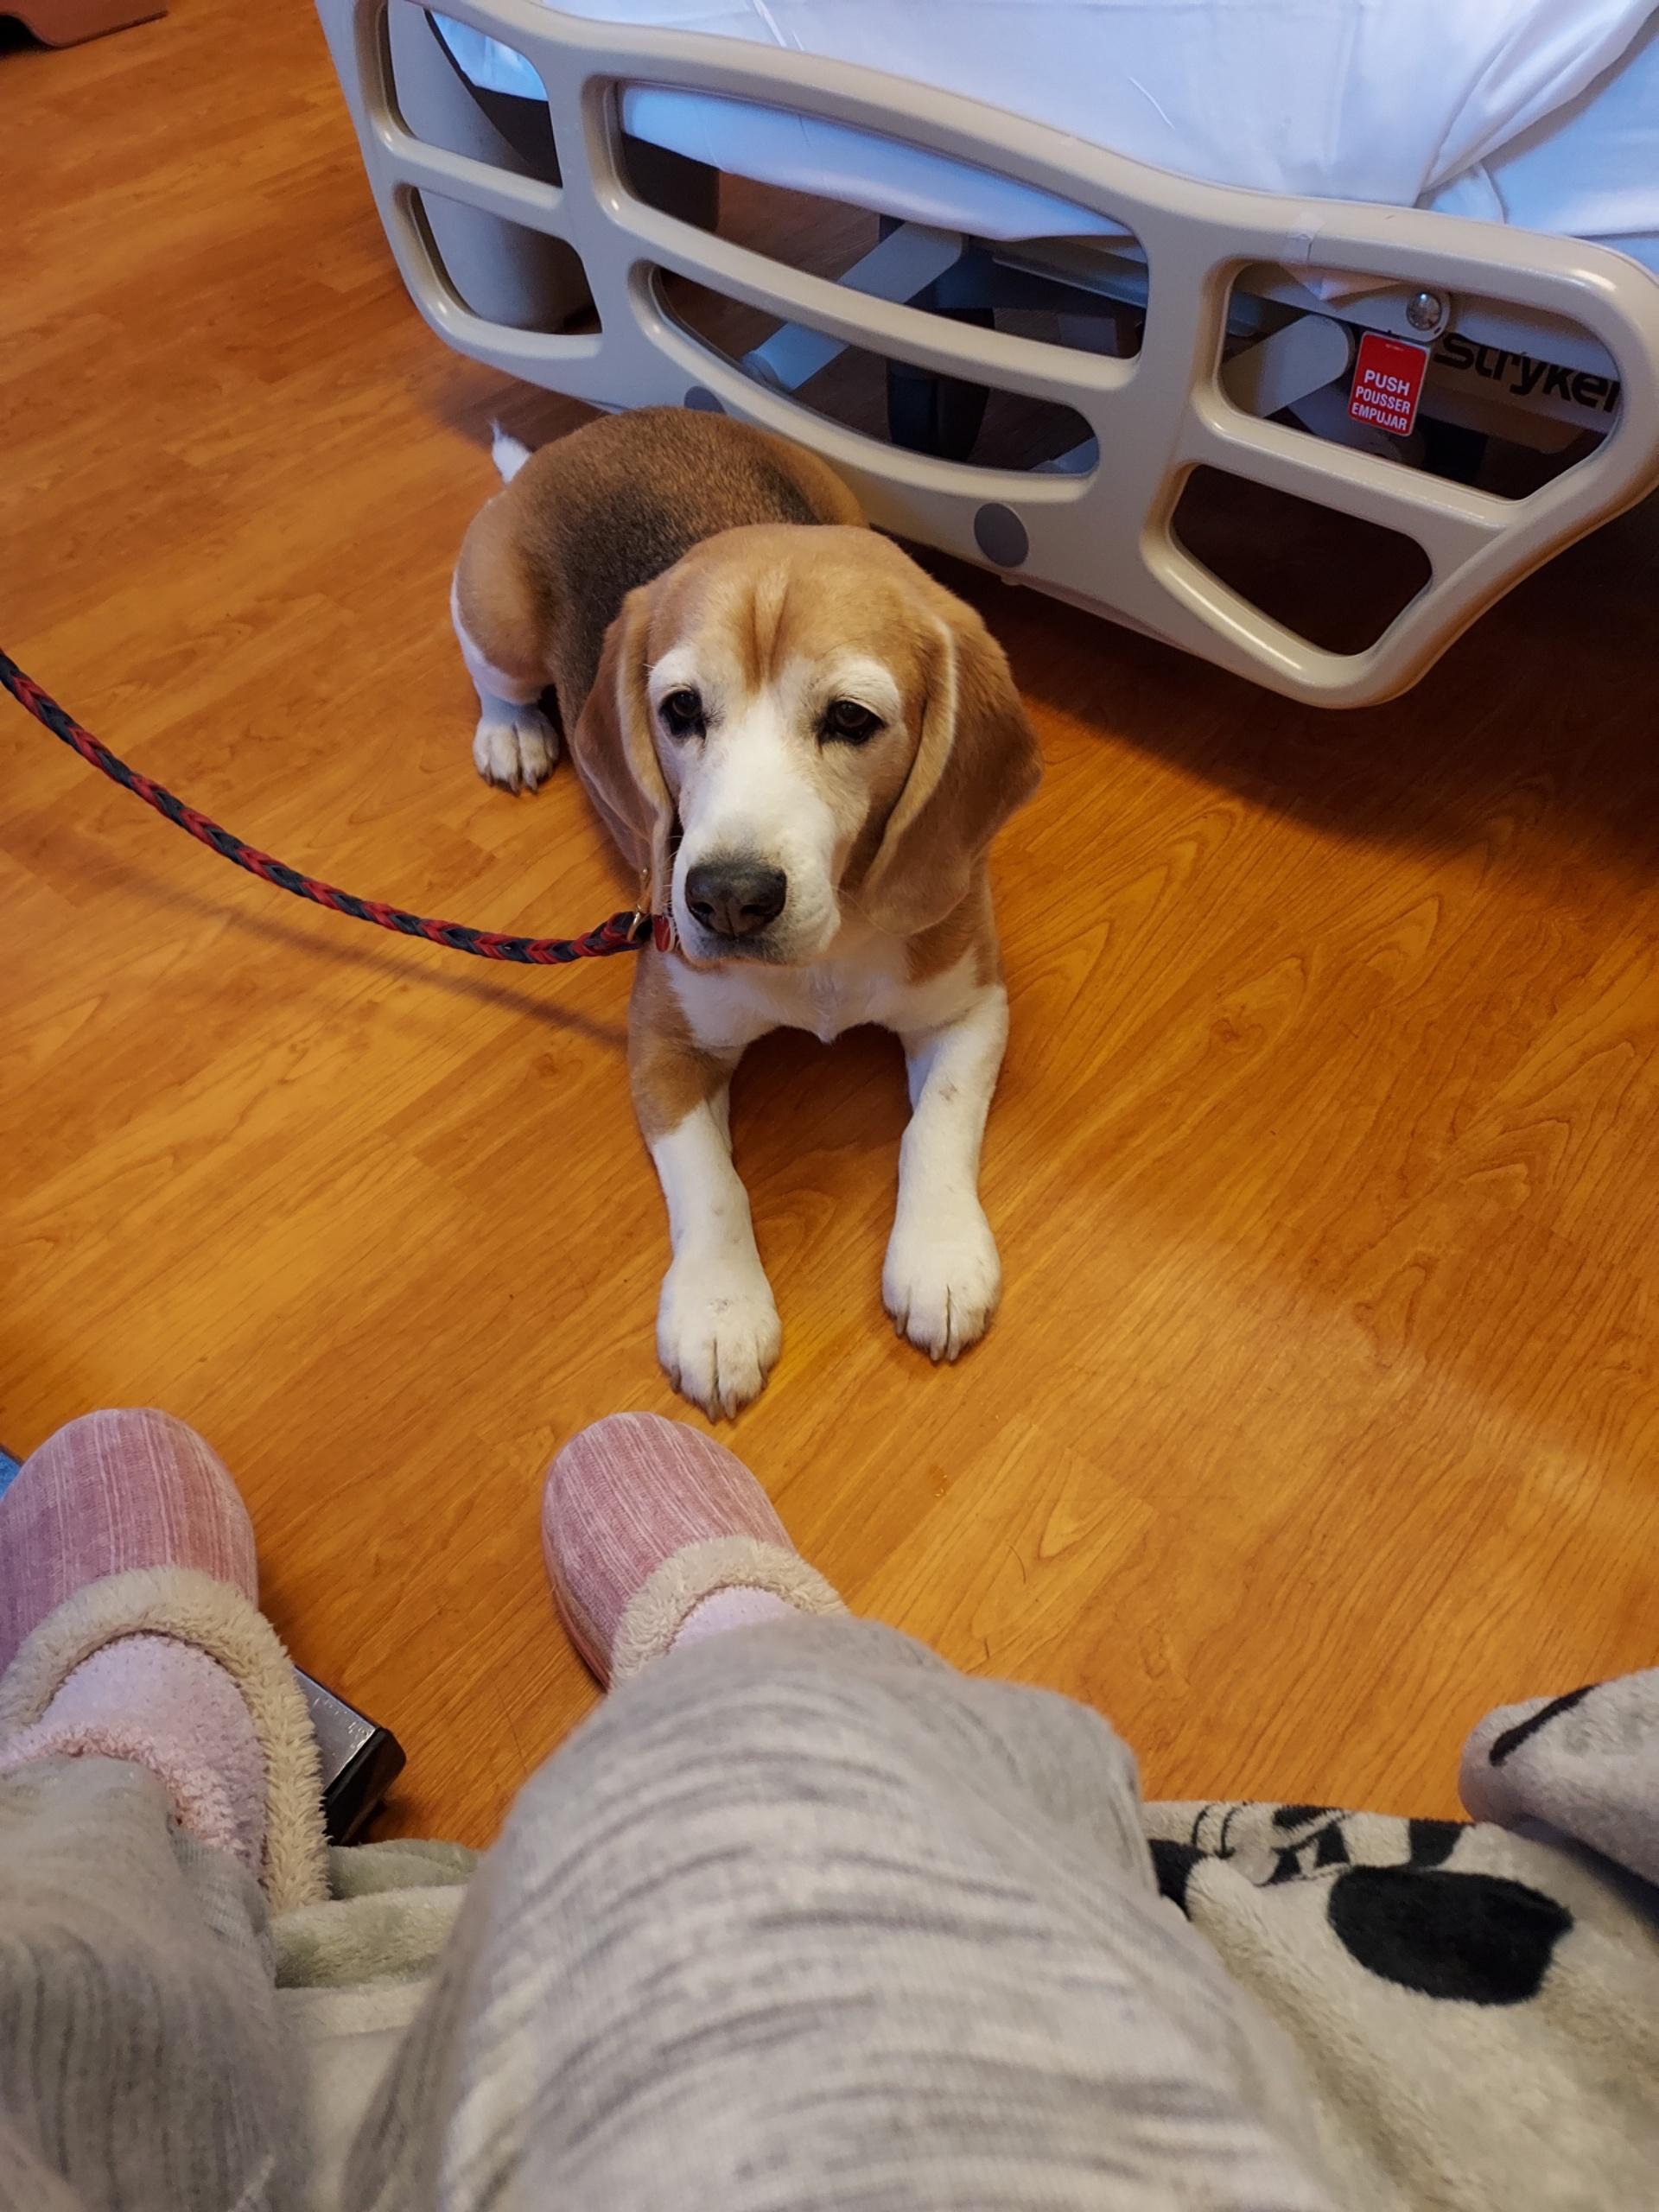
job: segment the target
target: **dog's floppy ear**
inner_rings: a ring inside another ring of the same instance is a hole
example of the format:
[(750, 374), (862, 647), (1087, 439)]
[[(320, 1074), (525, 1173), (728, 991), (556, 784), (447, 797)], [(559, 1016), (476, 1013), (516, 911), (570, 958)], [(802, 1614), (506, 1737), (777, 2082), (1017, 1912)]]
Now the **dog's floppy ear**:
[(1008, 817), (1036, 790), (1041, 773), (1040, 751), (1002, 652), (975, 611), (941, 590), (932, 601), (931, 617), (936, 633), (926, 658), (926, 692), (917, 753), (858, 894), (859, 907), (878, 928), (901, 937), (910, 937), (941, 920), (968, 894), (976, 865)]
[(635, 867), (650, 871), (651, 911), (666, 912), (671, 882), (670, 837), (674, 810), (653, 744), (647, 683), (651, 589), (647, 585), (631, 592), (607, 632), (598, 671), (578, 721), (572, 747), (584, 781)]

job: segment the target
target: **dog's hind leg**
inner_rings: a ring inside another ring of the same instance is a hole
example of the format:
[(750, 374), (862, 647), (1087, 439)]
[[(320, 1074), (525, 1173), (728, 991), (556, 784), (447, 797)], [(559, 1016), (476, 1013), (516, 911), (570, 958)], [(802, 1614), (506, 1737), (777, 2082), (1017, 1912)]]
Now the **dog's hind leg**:
[(484, 779), (512, 791), (534, 791), (552, 771), (559, 754), (559, 734), (540, 703), (552, 671), (546, 666), (543, 624), (511, 522), (498, 498), (482, 509), (467, 531), (452, 582), (450, 612), (463, 660), (477, 691), (480, 708), (473, 746), (474, 765)]

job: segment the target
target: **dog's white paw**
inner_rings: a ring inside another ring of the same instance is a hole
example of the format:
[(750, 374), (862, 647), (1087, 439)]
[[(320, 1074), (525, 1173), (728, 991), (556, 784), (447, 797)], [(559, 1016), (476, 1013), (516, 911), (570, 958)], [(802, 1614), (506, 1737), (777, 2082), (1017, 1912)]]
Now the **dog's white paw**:
[(551, 772), (559, 755), (559, 737), (541, 708), (532, 704), (507, 707), (482, 715), (477, 726), (473, 749), (475, 766), (485, 781), (512, 791), (534, 792)]
[(882, 1286), (884, 1304), (899, 1332), (936, 1360), (952, 1360), (982, 1336), (997, 1306), (1001, 1290), (1001, 1262), (989, 1224), (976, 1198), (971, 1195), (948, 1206), (908, 1211), (895, 1222), (886, 1255)]
[(657, 1342), (659, 1359), (677, 1389), (713, 1417), (732, 1416), (759, 1395), (781, 1348), (781, 1326), (770, 1287), (758, 1260), (701, 1256), (689, 1250), (676, 1258), (664, 1281), (658, 1315)]

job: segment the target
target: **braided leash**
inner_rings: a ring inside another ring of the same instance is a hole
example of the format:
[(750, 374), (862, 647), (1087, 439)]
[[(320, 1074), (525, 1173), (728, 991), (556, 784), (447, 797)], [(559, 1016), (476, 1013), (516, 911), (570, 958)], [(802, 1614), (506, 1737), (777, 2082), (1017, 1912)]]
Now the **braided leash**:
[(529, 964), (561, 964), (639, 950), (649, 941), (665, 951), (673, 943), (673, 924), (667, 915), (653, 917), (642, 907), (616, 915), (584, 935), (573, 938), (535, 938), (486, 931), (462, 924), (424, 917), (355, 894), (302, 874), (238, 838), (108, 751), (0, 649), (0, 684), (45, 727), (96, 768), (216, 853), (268, 883), (322, 907), (405, 936), (416, 937), (477, 957)]

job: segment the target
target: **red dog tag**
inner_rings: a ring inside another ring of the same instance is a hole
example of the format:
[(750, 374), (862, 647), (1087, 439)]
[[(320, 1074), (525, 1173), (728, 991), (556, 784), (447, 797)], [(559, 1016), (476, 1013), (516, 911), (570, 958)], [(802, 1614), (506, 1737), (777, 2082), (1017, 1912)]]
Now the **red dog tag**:
[(1370, 331), (1361, 338), (1357, 350), (1348, 410), (1350, 416), (1399, 436), (1408, 436), (1413, 429), (1430, 357), (1426, 347)]

